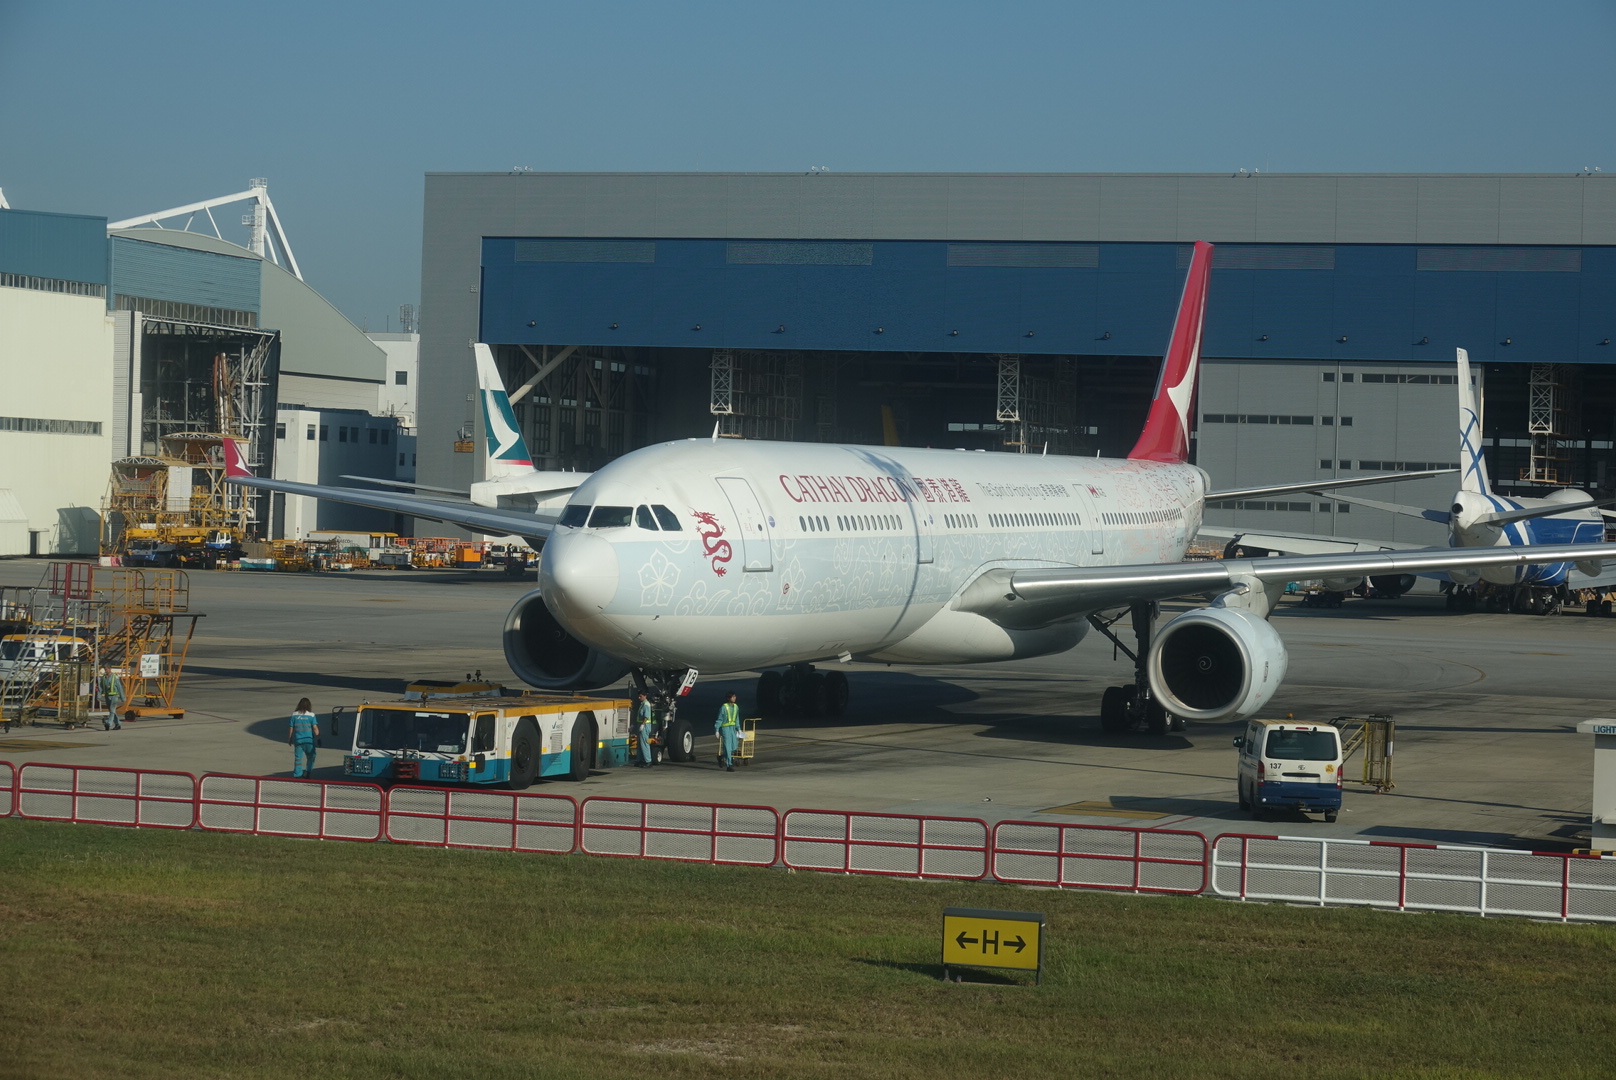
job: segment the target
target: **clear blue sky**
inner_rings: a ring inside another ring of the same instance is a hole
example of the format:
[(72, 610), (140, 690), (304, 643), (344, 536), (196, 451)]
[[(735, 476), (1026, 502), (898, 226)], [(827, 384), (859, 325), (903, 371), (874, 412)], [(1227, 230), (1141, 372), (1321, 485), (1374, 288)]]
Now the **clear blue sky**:
[(356, 322), (378, 330), (418, 295), (422, 177), (426, 171), (557, 170), (956, 171), (1572, 171), (1594, 165), (1616, 170), (1615, 3), (1398, 2), (1394, 3), (1134, 3), (628, 2), (563, 3), (275, 2), (264, 4), (0, 0), (0, 184), (14, 207), (123, 217), (242, 189), (250, 176), (266, 175), (307, 278)]

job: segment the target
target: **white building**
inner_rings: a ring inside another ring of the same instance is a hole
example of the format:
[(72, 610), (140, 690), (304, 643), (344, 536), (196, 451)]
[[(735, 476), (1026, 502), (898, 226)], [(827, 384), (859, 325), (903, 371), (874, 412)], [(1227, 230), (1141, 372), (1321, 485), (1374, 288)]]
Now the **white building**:
[(376, 415), (397, 417), (401, 427), (413, 432), (415, 425), (415, 401), (420, 335), (415, 333), (370, 333), (365, 335), (386, 353), (386, 370), (384, 380), (380, 387)]
[(113, 325), (106, 308), (105, 218), (0, 209), (0, 520), (0, 555), (93, 554), (98, 550), (100, 505), (106, 489), (113, 446), (114, 398), (128, 391), (113, 384)]

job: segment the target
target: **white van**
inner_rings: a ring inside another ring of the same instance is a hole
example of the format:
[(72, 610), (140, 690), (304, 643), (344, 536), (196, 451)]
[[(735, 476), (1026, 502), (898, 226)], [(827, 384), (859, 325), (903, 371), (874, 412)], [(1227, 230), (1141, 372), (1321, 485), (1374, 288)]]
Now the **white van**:
[(1250, 720), (1244, 736), (1233, 739), (1239, 751), (1237, 778), (1239, 806), (1257, 816), (1267, 809), (1293, 809), (1323, 813), (1326, 822), (1335, 822), (1342, 802), (1342, 742), (1339, 730), (1330, 724), (1267, 720)]

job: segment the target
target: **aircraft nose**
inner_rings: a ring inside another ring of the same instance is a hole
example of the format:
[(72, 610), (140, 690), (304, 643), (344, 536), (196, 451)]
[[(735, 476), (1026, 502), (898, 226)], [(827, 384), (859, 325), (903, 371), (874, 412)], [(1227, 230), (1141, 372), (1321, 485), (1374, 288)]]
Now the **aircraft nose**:
[(570, 531), (551, 537), (546, 544), (541, 566), (541, 588), (547, 603), (576, 618), (585, 619), (601, 614), (614, 598), (618, 587), (619, 565), (615, 549), (596, 533), (585, 531)]

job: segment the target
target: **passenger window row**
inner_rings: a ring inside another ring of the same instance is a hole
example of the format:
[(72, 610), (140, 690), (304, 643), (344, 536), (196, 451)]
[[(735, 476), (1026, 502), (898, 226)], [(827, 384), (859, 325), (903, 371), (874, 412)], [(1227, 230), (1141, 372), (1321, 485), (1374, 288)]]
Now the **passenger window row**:
[(973, 529), (978, 527), (976, 514), (944, 514), (943, 519), (946, 528), (969, 528)]
[(1119, 512), (1102, 514), (1102, 521), (1107, 524), (1148, 524), (1180, 519), (1183, 511), (1179, 508), (1145, 512)]
[(1080, 515), (1070, 512), (1032, 512), (1034, 513), (989, 514), (990, 526), (999, 527), (1077, 526), (1082, 524)]
[(650, 531), (682, 531), (678, 517), (665, 505), (640, 505), (639, 507), (574, 504), (566, 507), (559, 520), (559, 525), (576, 528), (612, 528), (627, 527), (633, 524)]

